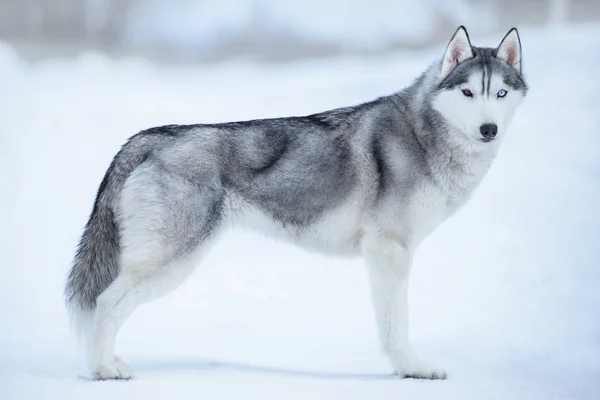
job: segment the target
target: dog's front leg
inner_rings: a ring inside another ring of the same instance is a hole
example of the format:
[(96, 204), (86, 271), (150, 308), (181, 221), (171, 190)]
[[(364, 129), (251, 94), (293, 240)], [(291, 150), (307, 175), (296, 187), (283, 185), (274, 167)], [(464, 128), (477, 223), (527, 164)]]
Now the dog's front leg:
[(389, 356), (393, 366), (400, 377), (407, 377), (431, 379), (446, 379), (446, 374), (443, 369), (436, 367), (431, 363), (417, 357), (410, 343), (408, 333), (408, 303), (407, 298), (408, 292), (409, 274), (411, 269), (412, 253), (398, 239), (383, 236), (379, 236), (371, 240), (366, 240), (363, 245), (363, 251), (370, 276), (371, 292), (381, 343), (384, 350)]

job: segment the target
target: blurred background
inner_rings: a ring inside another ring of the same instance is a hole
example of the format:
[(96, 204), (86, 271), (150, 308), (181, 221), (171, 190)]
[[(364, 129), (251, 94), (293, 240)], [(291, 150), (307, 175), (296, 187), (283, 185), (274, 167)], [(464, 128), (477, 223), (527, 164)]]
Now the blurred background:
[[(122, 398), (319, 399), (597, 399), (600, 392), (600, 245), (600, 133), (600, 0), (169, 0), (0, 0), (0, 351), (0, 399), (118, 399)], [(495, 162), (468, 204), (430, 236), (418, 250), (410, 287), (411, 333), (417, 352), (446, 368), (451, 379), (436, 383), (388, 380), (391, 366), (379, 351), (365, 268), (360, 260), (331, 259), (239, 229), (226, 234), (182, 288), (137, 310), (118, 336), (118, 353), (133, 367), (137, 380), (127, 384), (93, 385), (79, 378), (88, 371), (70, 333), (63, 297), (64, 279), (103, 176), (111, 160), (128, 137), (151, 126), (229, 121), (308, 114), (367, 101), (407, 87), (433, 60), (438, 60), (457, 25), (466, 25), (475, 46), (496, 46), (510, 27), (518, 26), (522, 41), (525, 77), (531, 87)]]
[(422, 48), (446, 40), (448, 35), (455, 27), (468, 21), (468, 28), (479, 33), (494, 33), (512, 26), (526, 27), (551, 23), (593, 21), (600, 20), (600, 0), (372, 0), (368, 1), (324, 0), (285, 1), (267, 0), (2, 0), (0, 7), (0, 40), (11, 42), (23, 58), (34, 61), (50, 57), (75, 55), (85, 49), (97, 49), (117, 57), (135, 55), (163, 62), (192, 62), (244, 57), (265, 60), (283, 60), (307, 57), (388, 52), (394, 50)]

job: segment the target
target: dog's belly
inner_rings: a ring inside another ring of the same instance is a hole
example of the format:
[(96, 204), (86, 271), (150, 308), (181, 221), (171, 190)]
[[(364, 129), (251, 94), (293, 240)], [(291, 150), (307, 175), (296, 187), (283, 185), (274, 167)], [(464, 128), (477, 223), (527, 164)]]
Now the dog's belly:
[(359, 253), (360, 242), (363, 235), (362, 225), (365, 207), (364, 203), (352, 197), (339, 207), (331, 211), (324, 214), (323, 218), (312, 225), (298, 236), (298, 244), (327, 253), (333, 253), (343, 255), (355, 255)]
[(227, 221), (233, 225), (240, 225), (260, 232), (276, 239), (282, 239), (306, 249), (322, 253), (346, 256), (358, 256), (363, 232), (361, 225), (365, 208), (364, 201), (360, 201), (353, 197), (348, 198), (343, 204), (322, 214), (318, 219), (309, 225), (299, 226), (283, 223), (259, 208), (236, 196), (230, 196), (228, 200)]

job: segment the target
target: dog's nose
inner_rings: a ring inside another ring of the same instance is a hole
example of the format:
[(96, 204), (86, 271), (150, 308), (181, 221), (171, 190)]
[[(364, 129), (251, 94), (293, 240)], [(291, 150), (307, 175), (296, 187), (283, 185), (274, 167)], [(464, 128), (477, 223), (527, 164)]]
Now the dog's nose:
[(488, 139), (486, 140), (492, 139), (496, 136), (497, 132), (497, 125), (495, 124), (484, 124), (480, 126), (480, 132), (484, 139)]

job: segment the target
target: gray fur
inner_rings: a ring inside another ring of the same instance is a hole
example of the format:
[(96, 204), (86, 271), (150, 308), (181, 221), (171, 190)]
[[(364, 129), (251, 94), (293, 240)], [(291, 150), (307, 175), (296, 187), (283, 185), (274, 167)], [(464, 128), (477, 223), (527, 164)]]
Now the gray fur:
[[(157, 296), (149, 283), (165, 278), (174, 264), (189, 257), (228, 222), (237, 222), (255, 212), (264, 217), (280, 233), (300, 242), (313, 234), (313, 241), (326, 241), (322, 249), (356, 253), (365, 242), (387, 233), (399, 243), (396, 252), (401, 260), (439, 223), (466, 201), (487, 170), (495, 153), (495, 143), (483, 144), (449, 123), (449, 118), (435, 107), (437, 97), (461, 87), (475, 73), (483, 72), (481, 94), (489, 90), (492, 75), (499, 75), (510, 90), (526, 94), (527, 86), (521, 73), (496, 56), (497, 49), (472, 47), (473, 57), (459, 64), (444, 78), (440, 78), (442, 60), (433, 64), (411, 86), (397, 93), (363, 104), (306, 116), (218, 124), (172, 125), (148, 129), (130, 138), (113, 160), (99, 188), (93, 211), (84, 231), (66, 285), (67, 302), (81, 310), (93, 312), (102, 296), (104, 322), (112, 308), (121, 307), (115, 318), (125, 318), (141, 300), (135, 300), (128, 294), (134, 285), (145, 299)], [(115, 360), (102, 360), (104, 350), (100, 349), (93, 359), (97, 368), (94, 372), (98, 378), (127, 376)], [(333, 228), (321, 226), (332, 216), (357, 220), (338, 241)], [(442, 372), (429, 372), (412, 358), (413, 362), (397, 367), (409, 376), (440, 377)], [(442, 209), (442, 216), (427, 223), (428, 211)], [(125, 266), (129, 269), (121, 283), (113, 285)], [(176, 285), (188, 272), (184, 271), (168, 285)], [(137, 250), (145, 246), (156, 248), (153, 254)], [(114, 323), (114, 336), (124, 319)], [(337, 215), (340, 209), (349, 214)]]
[[(495, 57), (495, 49), (473, 47), (476, 57), (460, 65), (436, 87), (426, 88), (422, 86), (428, 75), (439, 68), (437, 63), (405, 90), (358, 106), (342, 108), (308, 116), (185, 126), (171, 125), (148, 129), (130, 138), (113, 160), (99, 189), (93, 211), (84, 231), (66, 286), (67, 301), (76, 300), (82, 307), (92, 309), (98, 296), (118, 275), (119, 232), (115, 217), (115, 209), (120, 190), (130, 173), (141, 164), (152, 165), (156, 181), (161, 185), (165, 199), (190, 184), (198, 193), (207, 192), (208, 205), (194, 201), (194, 196), (172, 209), (174, 216), (196, 204), (198, 211), (209, 206), (220, 212), (224, 196), (228, 193), (235, 193), (270, 215), (283, 225), (301, 229), (316, 221), (327, 211), (339, 206), (357, 183), (358, 168), (350, 143), (367, 130), (371, 147), (363, 150), (370, 153), (371, 165), (362, 165), (363, 169), (377, 171), (376, 193), (371, 201), (375, 203), (390, 191), (400, 201), (410, 197), (420, 179), (435, 180), (437, 165), (445, 153), (450, 161), (452, 147), (445, 139), (447, 133), (441, 117), (431, 106), (431, 97), (438, 90), (450, 89), (464, 82), (473, 69), (493, 70), (501, 74), (511, 88), (525, 92), (527, 88), (523, 77)], [(192, 213), (189, 220), (180, 221), (187, 226), (198, 219), (210, 221), (207, 227), (182, 229), (185, 233), (196, 232), (197, 238), (186, 238), (188, 244), (176, 253), (189, 252), (222, 217), (199, 217)], [(392, 166), (391, 159), (401, 159), (415, 166), (411, 171), (397, 171)], [(418, 93), (426, 89), (425, 96), (419, 104), (414, 103)], [(176, 229), (166, 233), (182, 239)], [(445, 165), (456, 170), (460, 165)], [(419, 109), (418, 115), (412, 111), (415, 107)]]
[[(481, 70), (485, 71), (485, 76), (490, 79), (493, 72), (502, 75), (507, 86), (513, 90), (521, 91), (526, 94), (528, 87), (523, 76), (506, 63), (496, 57), (497, 49), (472, 47), (475, 57), (464, 62), (458, 65), (453, 72), (446, 77), (439, 85), (439, 89), (451, 89), (464, 83), (473, 72), (473, 70)], [(489, 88), (489, 80), (483, 87)]]
[(92, 213), (80, 241), (72, 267), (68, 275), (65, 292), (68, 303), (76, 302), (81, 309), (94, 309), (97, 298), (117, 276), (119, 271), (120, 237), (115, 215), (115, 209), (119, 195), (125, 181), (131, 172), (146, 160), (151, 150), (164, 141), (163, 135), (153, 132), (144, 132), (133, 137), (125, 144), (115, 157), (110, 165), (98, 190)]

